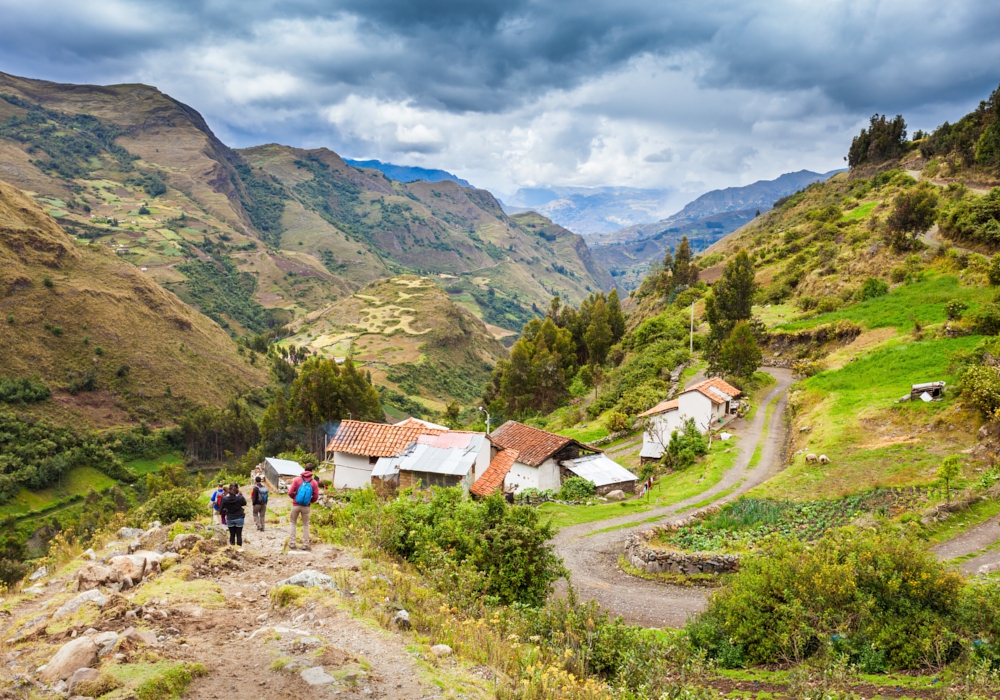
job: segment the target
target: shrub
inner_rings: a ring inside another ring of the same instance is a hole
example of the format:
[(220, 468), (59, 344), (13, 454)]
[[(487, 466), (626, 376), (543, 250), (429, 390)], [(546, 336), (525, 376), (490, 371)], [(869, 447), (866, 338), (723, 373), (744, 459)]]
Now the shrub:
[(682, 431), (674, 430), (663, 458), (665, 465), (673, 469), (684, 469), (694, 464), (698, 457), (706, 455), (709, 448), (707, 438), (701, 433), (693, 419), (688, 419)]
[(54, 285), (52, 278), (48, 275), (43, 276), (43, 282), (44, 286), (48, 288), (52, 288)]
[(898, 267), (893, 268), (890, 274), (890, 278), (893, 283), (901, 283), (905, 281), (907, 276), (907, 271), (905, 267), (901, 266), (896, 266)]
[(886, 295), (889, 291), (888, 284), (884, 281), (877, 278), (871, 277), (866, 279), (861, 289), (861, 300), (865, 301)]
[(1000, 254), (995, 254), (990, 260), (989, 266), (987, 270), (987, 275), (990, 286), (1000, 286)]
[(613, 411), (607, 415), (604, 422), (605, 426), (609, 433), (615, 433), (628, 430), (630, 427), (630, 423), (626, 414), (617, 411)]
[(559, 499), (567, 501), (583, 501), (595, 495), (596, 491), (595, 485), (591, 482), (581, 477), (575, 476), (567, 479), (563, 482), (559, 494)]
[(994, 368), (984, 365), (973, 365), (967, 369), (962, 376), (961, 383), (961, 391), (966, 402), (979, 410), (988, 417), (993, 415), (1000, 406), (1000, 375)]
[(13, 403), (34, 403), (48, 399), (51, 393), (49, 387), (36, 378), (10, 378), (0, 377), (0, 402)]
[(974, 332), (983, 335), (997, 335), (1000, 331), (1000, 306), (994, 303), (983, 305), (969, 314), (969, 322)]
[(914, 539), (891, 530), (858, 532), (845, 528), (831, 532), (813, 544), (776, 539), (759, 553), (745, 556), (730, 585), (713, 597), (705, 614), (687, 628), (693, 643), (717, 659), (726, 657), (751, 664), (797, 662), (812, 656), (837, 634), (851, 660), (867, 671), (940, 666), (953, 658), (962, 649), (957, 643), (961, 629), (954, 618), (963, 584), (962, 576), (946, 567)]
[(949, 320), (957, 320), (961, 319), (963, 313), (968, 307), (967, 303), (958, 299), (952, 299), (945, 304), (945, 311)]
[(203, 511), (202, 505), (197, 497), (185, 488), (173, 488), (161, 492), (153, 497), (134, 512), (133, 519), (138, 525), (144, 525), (151, 521), (157, 520), (164, 524), (196, 519)]

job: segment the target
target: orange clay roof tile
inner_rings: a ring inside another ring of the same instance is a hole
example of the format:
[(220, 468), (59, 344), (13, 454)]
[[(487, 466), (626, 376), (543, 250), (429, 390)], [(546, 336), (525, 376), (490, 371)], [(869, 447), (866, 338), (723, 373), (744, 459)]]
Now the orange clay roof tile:
[(388, 457), (396, 456), (411, 443), (416, 441), (422, 435), (438, 435), (448, 431), (411, 424), (403, 426), (346, 420), (341, 422), (336, 432), (329, 440), (327, 450), (333, 452), (344, 452), (357, 455)]
[(518, 458), (519, 454), (517, 450), (506, 449), (499, 452), (491, 461), (487, 469), (483, 474), (473, 485), (469, 490), (474, 494), (485, 497), (490, 495), (503, 486), (504, 479)]
[(587, 450), (600, 452), (600, 450), (583, 444), (573, 439), (555, 434), (513, 421), (508, 421), (491, 433), (492, 442), (500, 448), (517, 450), (520, 454), (517, 461), (530, 466), (537, 467), (554, 454), (567, 445), (574, 443)]

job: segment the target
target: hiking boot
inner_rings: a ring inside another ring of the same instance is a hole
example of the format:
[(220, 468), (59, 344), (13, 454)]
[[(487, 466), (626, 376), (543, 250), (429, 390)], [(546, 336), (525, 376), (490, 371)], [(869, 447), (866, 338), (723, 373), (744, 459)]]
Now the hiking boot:
[(307, 545), (303, 545), (301, 548), (302, 551), (310, 551), (310, 547)]
[(288, 548), (291, 550), (293, 550), (297, 549), (296, 545), (294, 543), (290, 543)]

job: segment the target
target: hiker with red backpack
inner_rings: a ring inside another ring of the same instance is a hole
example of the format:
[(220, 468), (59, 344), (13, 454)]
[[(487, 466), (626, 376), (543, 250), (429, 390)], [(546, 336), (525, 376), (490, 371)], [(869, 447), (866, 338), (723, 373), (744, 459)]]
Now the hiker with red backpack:
[(220, 482), (216, 491), (213, 492), (211, 496), (213, 512), (213, 524), (215, 524), (215, 516), (218, 516), (220, 525), (226, 526), (226, 513), (222, 506), (222, 500), (227, 493), (227, 491), (223, 483)]
[(307, 463), (306, 468), (299, 477), (295, 478), (288, 490), (288, 494), (292, 501), (292, 505), (290, 513), (290, 532), (289, 549), (296, 549), (296, 527), (297, 521), (301, 516), (302, 524), (302, 550), (309, 551), (309, 517), (311, 505), (317, 501), (319, 494), (319, 483), (313, 476), (311, 469), (311, 463)]
[(256, 477), (254, 486), (252, 490), (251, 498), (253, 515), (255, 524), (258, 530), (264, 531), (265, 527), (265, 516), (269, 493), (267, 488), (262, 483), (262, 477)]

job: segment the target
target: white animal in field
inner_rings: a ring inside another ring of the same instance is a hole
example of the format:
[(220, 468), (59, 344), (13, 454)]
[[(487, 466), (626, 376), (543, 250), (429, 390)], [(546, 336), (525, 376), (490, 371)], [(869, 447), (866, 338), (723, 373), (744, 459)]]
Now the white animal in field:
[(807, 463), (813, 463), (817, 462), (818, 458), (816, 454), (812, 453), (810, 453), (806, 455), (805, 459)]
[(824, 464), (828, 464), (832, 461), (824, 454), (823, 454), (818, 457), (818, 459), (819, 463)]

